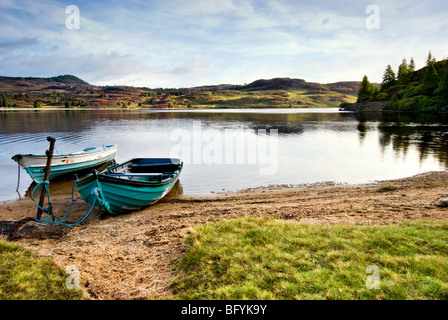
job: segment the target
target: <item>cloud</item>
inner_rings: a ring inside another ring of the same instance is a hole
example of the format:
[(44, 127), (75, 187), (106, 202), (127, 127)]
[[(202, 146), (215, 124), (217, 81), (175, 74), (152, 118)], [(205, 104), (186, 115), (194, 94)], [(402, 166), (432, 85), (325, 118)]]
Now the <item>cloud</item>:
[(182, 0), (78, 1), (81, 17), (81, 29), (69, 31), (65, 26), (67, 3), (58, 0), (24, 1), (2, 0), (0, 4), (0, 61), (4, 75), (43, 76), (72, 73), (94, 84), (120, 84), (173, 87), (204, 84), (231, 83), (239, 84), (255, 80), (257, 76), (268, 78), (280, 75), (303, 78), (310, 81), (331, 82), (335, 80), (360, 80), (365, 73), (373, 81), (380, 81), (386, 64), (399, 64), (402, 58), (414, 57), (418, 66), (430, 49), (438, 59), (447, 55), (448, 45), (440, 40), (448, 37), (447, 4), (434, 0), (411, 4), (407, 1), (393, 1), (377, 0), (376, 4), (381, 10), (381, 30), (367, 30), (365, 26), (367, 1), (327, 0), (304, 2), (293, 0)]
[(322, 21), (321, 26), (324, 26), (330, 22), (330, 19), (328, 18), (326, 18)]
[(4, 41), (0, 41), (0, 50), (14, 50), (23, 48), (35, 45), (39, 42), (37, 37), (26, 37), (26, 36), (18, 40)]
[(77, 75), (91, 82), (102, 82), (113, 81), (124, 77), (129, 74), (144, 72), (142, 65), (136, 58), (129, 55), (124, 55), (117, 52), (113, 52), (102, 54), (95, 54), (87, 53), (83, 55), (69, 55), (58, 53), (48, 54), (31, 54), (22, 52), (17, 54), (13, 53), (3, 54), (0, 61), (5, 66), (3, 71), (7, 73), (19, 76), (52, 76), (62, 74), (72, 74)]

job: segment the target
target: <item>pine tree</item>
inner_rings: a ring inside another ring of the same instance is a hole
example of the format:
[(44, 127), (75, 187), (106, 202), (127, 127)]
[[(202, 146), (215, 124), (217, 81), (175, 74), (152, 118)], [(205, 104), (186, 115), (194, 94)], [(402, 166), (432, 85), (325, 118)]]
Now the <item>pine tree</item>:
[(363, 102), (369, 100), (371, 96), (376, 95), (378, 92), (378, 88), (374, 85), (369, 82), (368, 78), (365, 74), (364, 76), (360, 86), (358, 93), (358, 98), (357, 102)]
[(432, 64), (435, 64), (436, 63), (436, 59), (433, 56), (431, 52), (432, 51), (429, 51), (426, 63), (427, 67), (428, 66)]
[(410, 64), (409, 62), (408, 69), (409, 73), (414, 72), (415, 70), (415, 63), (413, 57), (411, 57)]
[(400, 82), (404, 83), (407, 81), (409, 72), (407, 61), (405, 58), (404, 58), (398, 69), (397, 77)]
[(423, 87), (426, 95), (432, 96), (434, 94), (434, 90), (438, 85), (438, 75), (434, 63), (430, 63), (426, 68), (423, 78)]
[(381, 87), (382, 90), (384, 90), (391, 86), (396, 80), (396, 76), (395, 73), (390, 65), (391, 64), (389, 64), (386, 69), (383, 76), (383, 81)]
[(364, 75), (363, 79), (360, 86), (358, 93), (358, 101), (356, 102), (361, 102), (365, 97), (367, 94), (368, 83), (369, 83), (368, 79), (366, 75)]

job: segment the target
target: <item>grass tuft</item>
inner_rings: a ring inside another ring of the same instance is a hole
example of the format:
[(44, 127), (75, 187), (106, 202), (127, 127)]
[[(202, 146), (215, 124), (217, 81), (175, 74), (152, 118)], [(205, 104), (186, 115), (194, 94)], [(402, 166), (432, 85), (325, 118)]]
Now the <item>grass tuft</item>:
[(378, 190), (378, 192), (390, 192), (395, 191), (399, 188), (395, 185), (387, 185), (380, 187)]

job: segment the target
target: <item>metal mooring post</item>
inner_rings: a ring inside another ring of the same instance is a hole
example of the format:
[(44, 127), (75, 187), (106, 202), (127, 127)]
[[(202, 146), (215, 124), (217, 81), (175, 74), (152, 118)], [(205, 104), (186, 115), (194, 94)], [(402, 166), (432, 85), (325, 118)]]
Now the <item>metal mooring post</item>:
[[(53, 157), (54, 147), (56, 139), (49, 136), (46, 140), (50, 142), (50, 145), (49, 150), (46, 151), (47, 160), (46, 165), (44, 171), (44, 180), (42, 181), (48, 181), (49, 177), (52, 158)], [(41, 220), (42, 211), (43, 203), (44, 205), (45, 195), (46, 192), (45, 188), (41, 188), (41, 192), (40, 196), (38, 209), (36, 218), (37, 220)], [(50, 209), (51, 211), (51, 206)]]

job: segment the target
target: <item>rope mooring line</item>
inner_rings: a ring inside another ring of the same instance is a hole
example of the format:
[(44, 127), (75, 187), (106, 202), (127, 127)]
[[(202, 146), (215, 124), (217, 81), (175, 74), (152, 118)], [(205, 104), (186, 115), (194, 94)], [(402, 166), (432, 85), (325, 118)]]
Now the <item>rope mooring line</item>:
[(74, 223), (67, 223), (49, 220), (50, 215), (60, 221), (64, 220), (68, 215), (72, 207), (74, 200), (74, 186), (79, 180), (75, 179), (72, 185), (71, 202), (64, 216), (60, 217), (55, 216), (50, 210), (52, 206), (50, 199), (49, 181), (43, 181), (38, 183), (33, 190), (31, 194), (31, 199), (34, 201), (38, 200), (36, 195), (35, 197), (35, 193), (40, 194), (40, 190), (42, 186), (44, 186), (48, 201), (49, 206), (45, 209), (41, 208), (39, 204), (37, 205), (42, 211), (47, 213), (46, 219), (42, 220), (35, 218), (34, 220), (37, 222), (45, 222), (55, 224), (70, 226), (74, 226), (79, 224), (83, 222), (90, 214), (98, 201), (101, 205), (103, 201), (101, 198), (100, 190), (97, 188), (92, 189), (91, 193), (95, 195), (95, 198), (89, 210), (85, 216), (79, 221)]
[(20, 165), (18, 162), (18, 179), (17, 183), (16, 192), (18, 192), (20, 196), (19, 190), (20, 182)]
[[(49, 187), (48, 187), (50, 182), (48, 181), (41, 181), (43, 182), (39, 182), (32, 191), (30, 196), (33, 201), (36, 201), (38, 198), (39, 194), (41, 194), (40, 190), (42, 186), (44, 186), (48, 201), (48, 207), (45, 209), (42, 208), (39, 204), (37, 205), (39, 209), (43, 212), (47, 212), (47, 216), (49, 212), (49, 209), (52, 207), (50, 199), (50, 194)], [(36, 190), (37, 192), (36, 197), (35, 194)]]

